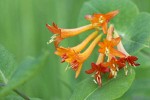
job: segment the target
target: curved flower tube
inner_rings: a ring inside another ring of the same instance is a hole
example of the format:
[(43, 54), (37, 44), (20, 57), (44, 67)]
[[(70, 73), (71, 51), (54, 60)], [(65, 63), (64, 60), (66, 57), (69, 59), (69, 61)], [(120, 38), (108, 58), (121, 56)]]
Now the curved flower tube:
[[(82, 66), (85, 60), (89, 59), (88, 58), (91, 54), (94, 48), (100, 39), (101, 37), (101, 35), (97, 36), (87, 49), (82, 53), (79, 52), (84, 48), (83, 45), (80, 45), (79, 43), (79, 45), (75, 47), (69, 48), (58, 47), (56, 52), (54, 53), (57, 55), (61, 56), (62, 60), (63, 63), (64, 61), (69, 63), (70, 64), (72, 69), (76, 71), (76, 73), (75, 77), (77, 78), (80, 73)], [(90, 36), (92, 37), (96, 37), (93, 35), (94, 36), (90, 35), (87, 39), (80, 44), (84, 44), (86, 45), (91, 39), (90, 40)], [(92, 33), (94, 34), (98, 33), (96, 32)], [(86, 41), (87, 43), (85, 43)]]
[(49, 42), (50, 43), (54, 41), (55, 47), (58, 47), (59, 44), (63, 39), (74, 36), (86, 31), (94, 28), (92, 24), (87, 25), (77, 28), (71, 29), (67, 29), (59, 28), (54, 22), (52, 26), (48, 24), (46, 24), (46, 26), (49, 30), (50, 31), (54, 34), (51, 38)]

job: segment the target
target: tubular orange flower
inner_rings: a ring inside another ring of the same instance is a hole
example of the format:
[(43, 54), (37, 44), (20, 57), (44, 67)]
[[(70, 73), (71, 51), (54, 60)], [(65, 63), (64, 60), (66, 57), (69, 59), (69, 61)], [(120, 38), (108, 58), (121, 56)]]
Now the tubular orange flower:
[(104, 33), (105, 35), (107, 32), (107, 25), (109, 21), (119, 13), (119, 11), (117, 10), (104, 14), (102, 14), (98, 13), (100, 14), (86, 15), (85, 18), (90, 21), (93, 25), (93, 26), (100, 27), (101, 26)]
[(99, 46), (101, 47), (99, 50), (99, 52), (107, 55), (112, 54), (110, 55), (121, 57), (125, 57), (125, 55), (121, 52), (113, 48), (116, 46), (117, 46), (117, 45), (120, 41), (120, 37), (117, 38), (113, 39), (110, 41), (106, 40), (106, 38), (103, 42), (99, 42)]
[(99, 42), (98, 44), (100, 47), (99, 52), (107, 55), (108, 56), (113, 55), (111, 56), (125, 57), (125, 56), (126, 55), (121, 52), (115, 49), (115, 45), (116, 47), (119, 43), (121, 39), (120, 37), (114, 38), (112, 38), (112, 34), (114, 30), (114, 29), (113, 25), (111, 25), (108, 30), (107, 36), (106, 39), (105, 38), (103, 42)]
[(82, 42), (82, 43), (75, 47), (69, 48), (58, 47), (56, 52), (54, 53), (57, 55), (61, 56), (62, 60), (63, 63), (64, 61), (69, 63), (70, 64), (72, 69), (76, 71), (76, 75), (75, 77), (77, 78), (81, 70), (82, 66), (84, 62), (91, 54), (94, 48), (100, 39), (101, 37), (101, 35), (97, 36), (87, 49), (82, 53), (79, 52), (86, 46), (86, 45), (89, 41), (97, 35), (97, 32), (92, 33), (86, 40)]
[(54, 41), (55, 47), (58, 47), (59, 43), (65, 38), (71, 37), (79, 34), (83, 32), (94, 28), (92, 24), (91, 24), (77, 28), (71, 29), (67, 29), (59, 28), (54, 22), (52, 26), (51, 26), (47, 24), (46, 25), (47, 28), (54, 34), (51, 38), (49, 42), (50, 43)]
[(84, 49), (87, 44), (94, 38), (98, 35), (98, 32), (96, 31), (94, 32), (86, 38), (83, 42), (78, 45), (74, 47), (68, 48), (58, 47), (56, 52), (54, 53), (56, 54), (60, 56), (61, 56), (62, 60), (63, 63), (69, 56), (70, 56), (80, 53), (80, 51)]
[[(48, 43), (54, 42), (55, 47), (56, 49), (55, 54), (61, 57), (61, 62), (67, 62), (70, 66), (75, 72), (75, 77), (76, 79), (79, 75), (81, 71), (83, 63), (89, 58), (93, 50), (98, 43), (99, 47), (99, 51), (98, 49), (99, 55), (96, 63), (91, 63), (91, 69), (84, 71), (88, 74), (93, 74), (94, 72), (94, 81), (100, 86), (102, 86), (102, 80), (101, 78), (103, 74), (108, 73), (109, 73), (109, 78), (114, 78), (117, 76), (117, 72), (123, 68), (124, 68), (125, 74), (126, 76), (128, 73), (128, 66), (139, 66), (140, 64), (135, 62), (139, 59), (135, 56), (131, 56), (124, 48), (120, 37), (116, 32), (113, 25), (110, 25), (108, 29), (107, 30), (108, 22), (120, 12), (117, 10), (103, 14), (99, 13), (91, 15), (87, 15), (84, 17), (92, 23), (81, 27), (72, 29), (68, 29), (60, 28), (54, 23), (51, 25), (46, 24), (46, 27), (54, 34), (51, 38)], [(96, 31), (89, 35), (86, 39), (76, 46), (70, 48), (66, 48), (61, 46), (59, 46), (59, 44), (63, 39), (74, 36), (78, 35), (86, 31), (92, 29), (96, 30)], [(102, 34), (98, 35), (98, 31), (102, 31), (100, 30), (101, 28), (104, 34), (108, 33), (102, 42), (99, 42), (101, 38)], [(88, 44), (91, 40), (93, 42), (85, 49), (85, 48)], [(84, 50), (83, 52), (80, 51)]]

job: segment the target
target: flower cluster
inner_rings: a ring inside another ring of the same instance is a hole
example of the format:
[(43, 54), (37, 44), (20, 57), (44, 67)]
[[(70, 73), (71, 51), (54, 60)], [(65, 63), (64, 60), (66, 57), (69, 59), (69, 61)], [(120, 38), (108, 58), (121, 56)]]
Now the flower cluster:
[[(99, 14), (101, 13), (90, 15), (86, 15), (85, 18), (86, 20), (90, 21), (90, 24), (77, 28), (72, 29), (68, 29), (60, 28), (54, 23), (51, 25), (46, 24), (46, 27), (54, 34), (51, 38), (48, 43), (54, 42), (55, 47), (56, 49), (55, 54), (61, 57), (61, 63), (65, 62), (69, 63), (70, 66), (76, 73), (75, 77), (77, 78), (79, 75), (82, 68), (83, 64), (90, 56), (92, 52), (97, 45), (99, 46), (99, 51), (98, 49), (99, 54), (96, 63), (91, 63), (91, 69), (84, 71), (88, 74), (94, 74), (94, 78), (97, 84), (100, 86), (102, 85), (102, 81), (101, 78), (103, 74), (108, 73), (108, 77), (110, 78), (114, 78), (117, 76), (117, 72), (124, 67), (125, 73), (126, 76), (128, 73), (128, 67), (131, 66), (137, 66), (141, 65), (135, 62), (139, 59), (135, 56), (133, 56), (129, 55), (123, 46), (122, 41), (121, 43), (121, 38), (115, 30), (113, 25), (108, 26), (109, 21), (116, 16), (119, 12), (120, 11), (116, 10), (105, 14)], [(89, 30), (94, 30), (94, 32), (92, 33), (87, 37), (81, 43), (76, 46), (67, 48), (60, 46), (60, 43), (63, 39), (75, 36)], [(85, 50), (85, 48), (91, 41), (91, 44)], [(103, 37), (107, 37), (102, 39), (102, 34), (103, 35), (105, 35)]]

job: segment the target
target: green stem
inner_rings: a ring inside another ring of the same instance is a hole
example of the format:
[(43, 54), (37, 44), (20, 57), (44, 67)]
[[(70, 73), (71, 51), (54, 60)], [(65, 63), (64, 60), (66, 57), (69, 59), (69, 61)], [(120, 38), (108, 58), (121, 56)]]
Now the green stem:
[(13, 91), (26, 100), (30, 100), (30, 98), (29, 97), (18, 90), (17, 89), (13, 89)]
[[(14, 92), (26, 100), (30, 100), (30, 98), (18, 90), (17, 89), (13, 89)], [(7, 85), (3, 83), (0, 83), (0, 87), (3, 87)]]

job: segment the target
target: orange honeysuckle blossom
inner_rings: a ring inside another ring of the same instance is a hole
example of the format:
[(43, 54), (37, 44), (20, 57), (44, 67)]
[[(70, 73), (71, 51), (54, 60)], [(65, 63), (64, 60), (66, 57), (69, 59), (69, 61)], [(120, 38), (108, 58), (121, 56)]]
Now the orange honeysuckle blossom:
[[(82, 53), (79, 52), (84, 48), (83, 46), (79, 44), (79, 45), (75, 47), (69, 48), (58, 47), (56, 52), (54, 53), (57, 55), (61, 56), (62, 58), (62, 62), (64, 62), (64, 61), (69, 63), (70, 64), (72, 69), (76, 71), (76, 73), (75, 77), (77, 78), (80, 73), (82, 66), (85, 60), (88, 59), (88, 58), (91, 54), (94, 48), (100, 39), (101, 37), (101, 35), (97, 36), (87, 49)], [(87, 40), (85, 41), (84, 41), (80, 44), (84, 43), (86, 44), (88, 43)], [(98, 32), (96, 32), (92, 33), (95, 34)], [(89, 38), (91, 35), (87, 38), (88, 40)], [(92, 36), (96, 37), (94, 35)], [(87, 42), (87, 43), (86, 43), (84, 42)]]
[[(102, 75), (108, 73), (108, 77), (110, 78), (114, 78), (116, 77), (119, 70), (124, 69), (126, 76), (128, 73), (128, 66), (133, 66), (135, 67), (140, 65), (140, 64), (135, 62), (139, 59), (135, 56), (131, 56), (125, 49), (121, 41), (121, 38), (116, 31), (113, 25), (110, 25), (108, 29), (107, 30), (108, 23), (111, 19), (115, 17), (119, 12), (118, 10), (114, 10), (116, 11), (112, 11), (105, 14), (98, 13), (91, 15), (87, 15), (84, 17), (92, 23), (81, 27), (80, 27), (72, 29), (68, 29), (60, 28), (54, 23), (51, 25), (46, 24), (46, 27), (54, 34), (51, 38), (48, 43), (54, 42), (55, 47), (56, 49), (55, 54), (61, 57), (61, 62), (67, 62), (70, 66), (75, 72), (75, 77), (76, 79), (79, 75), (82, 68), (83, 63), (89, 58), (95, 47), (98, 43), (99, 48), (98, 51), (99, 55), (97, 60), (96, 63), (91, 63), (91, 69), (84, 71), (88, 74), (93, 74), (95, 82), (100, 86), (102, 86)], [(80, 34), (91, 29), (97, 30), (96, 31), (92, 33), (84, 40), (79, 44), (77, 46), (65, 48), (66, 47), (59, 46), (59, 44), (63, 39), (75, 36)], [(98, 33), (101, 29), (105, 36), (104, 37), (103, 41), (99, 42), (102, 36), (102, 34), (98, 35)], [(91, 42), (89, 46), (85, 49), (85, 48), (89, 43), (90, 42)]]
[[(102, 73), (107, 69), (107, 72), (111, 73), (109, 74), (109, 78), (115, 78), (117, 76), (117, 72), (121, 69), (124, 68), (125, 72), (125, 75), (127, 75), (128, 71), (126, 63), (126, 61), (129, 65), (134, 66), (138, 66), (139, 64), (134, 62), (138, 59), (138, 58), (134, 56), (129, 56), (129, 55), (125, 50), (122, 44), (121, 43), (121, 37), (120, 39), (119, 35), (114, 37), (113, 39), (114, 26), (112, 25), (110, 25), (109, 30), (108, 28), (106, 39), (104, 39), (104, 41), (99, 43), (100, 48), (99, 51), (100, 53), (98, 59), (96, 63), (97, 67), (94, 67), (93, 63), (92, 66), (92, 68), (86, 71), (87, 74), (91, 74), (92, 73), (96, 71), (96, 74), (95, 75), (95, 79), (97, 83), (98, 83), (100, 87), (102, 83), (101, 78)], [(108, 56), (107, 62), (104, 61), (105, 55)], [(99, 70), (95, 71), (97, 70), (95, 69), (97, 68), (99, 68)], [(117, 47), (119, 48), (114, 48)]]
[(86, 14), (85, 19), (89, 20), (93, 25), (94, 26), (98, 27), (102, 27), (102, 29), (105, 35), (107, 32), (107, 30), (108, 22), (120, 12), (117, 10), (116, 10), (105, 14), (98, 13), (100, 14), (87, 15)]
[(80, 51), (84, 49), (87, 44), (94, 38), (98, 35), (98, 31), (93, 32), (91, 35), (90, 35), (83, 41), (81, 41), (83, 42), (78, 45), (70, 48), (59, 47), (55, 48), (58, 50), (54, 53), (56, 54), (60, 56), (61, 56), (62, 60), (61, 62), (65, 62), (66, 59), (76, 54), (80, 53)]
[(114, 47), (117, 46), (120, 41), (120, 37), (113, 39), (110, 41), (106, 40), (106, 38), (103, 42), (99, 42), (99, 46), (100, 46), (99, 52), (107, 55), (112, 54), (110, 55), (121, 57), (125, 57), (125, 55), (121, 52), (115, 49)]
[(52, 26), (47, 24), (46, 25), (46, 26), (49, 30), (50, 31), (54, 34), (51, 38), (49, 42), (47, 43), (50, 43), (54, 41), (55, 47), (58, 47), (59, 44), (63, 39), (74, 36), (86, 31), (94, 28), (92, 24), (87, 25), (77, 28), (71, 29), (67, 29), (59, 28), (54, 22)]
[(105, 38), (103, 42), (99, 42), (99, 44), (98, 44), (100, 47), (99, 52), (107, 55), (107, 56), (111, 55), (119, 57), (126, 57), (124, 56), (126, 55), (121, 52), (115, 49), (115, 46), (117, 46), (121, 40), (121, 38), (120, 37), (114, 38), (112, 38), (112, 34), (114, 29), (113, 30), (113, 26), (109, 26), (111, 27), (108, 29), (107, 37), (106, 40)]

